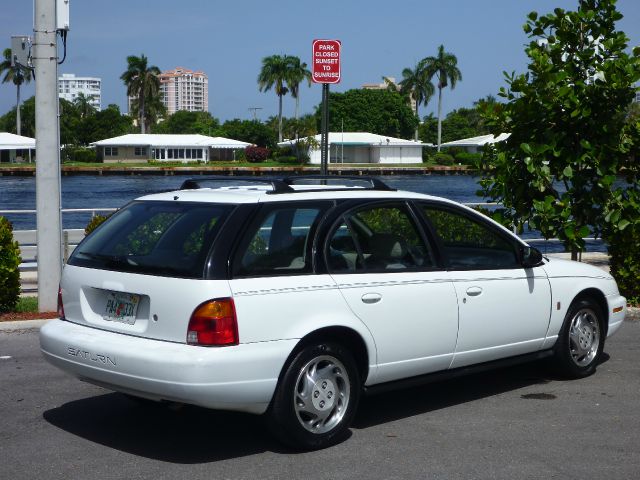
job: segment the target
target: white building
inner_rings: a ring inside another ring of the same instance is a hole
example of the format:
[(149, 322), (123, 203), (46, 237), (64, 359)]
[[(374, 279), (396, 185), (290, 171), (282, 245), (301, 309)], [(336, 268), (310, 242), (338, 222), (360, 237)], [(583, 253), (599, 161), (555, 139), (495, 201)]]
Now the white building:
[[(422, 163), (422, 147), (430, 145), (425, 143), (362, 132), (330, 132), (328, 140), (329, 146), (329, 163), (390, 164), (401, 164)], [(309, 149), (310, 164), (321, 164), (320, 141), (322, 135), (315, 135), (312, 143), (316, 145)], [(295, 146), (295, 140), (288, 140), (277, 144), (282, 147)], [(307, 136), (300, 141), (309, 141)]]
[(96, 147), (98, 158), (107, 163), (138, 163), (150, 160), (172, 162), (207, 162), (215, 160), (235, 160), (235, 151), (244, 149), (252, 144), (222, 137), (211, 137), (202, 135), (182, 134), (128, 134), (91, 143), (91, 145)]
[(16, 135), (11, 133), (4, 132), (0, 132), (0, 162), (5, 163), (16, 163), (31, 162), (35, 156), (35, 152), (36, 142), (34, 138)]
[(163, 101), (169, 115), (181, 110), (192, 111), (208, 111), (208, 77), (204, 72), (189, 70), (181, 67), (177, 67), (173, 70), (162, 72), (159, 76), (161, 92)]
[(101, 79), (96, 77), (80, 77), (73, 74), (63, 74), (58, 79), (58, 85), (59, 97), (73, 103), (81, 92), (83, 94), (91, 99), (90, 104), (97, 110), (101, 110)]

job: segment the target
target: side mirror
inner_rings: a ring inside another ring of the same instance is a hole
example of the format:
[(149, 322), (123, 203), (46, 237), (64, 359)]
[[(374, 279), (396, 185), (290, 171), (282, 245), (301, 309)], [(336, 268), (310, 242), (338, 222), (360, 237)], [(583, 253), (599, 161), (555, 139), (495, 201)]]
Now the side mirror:
[(521, 246), (520, 249), (522, 266), (525, 268), (532, 268), (538, 266), (542, 264), (543, 257), (541, 252), (537, 249), (533, 247), (527, 246)]

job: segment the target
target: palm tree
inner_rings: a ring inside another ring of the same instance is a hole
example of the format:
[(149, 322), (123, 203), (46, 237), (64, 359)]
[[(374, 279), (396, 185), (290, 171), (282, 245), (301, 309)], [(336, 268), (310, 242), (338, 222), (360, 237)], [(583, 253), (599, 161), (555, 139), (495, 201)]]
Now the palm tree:
[(299, 87), (300, 83), (306, 80), (308, 86), (311, 86), (312, 75), (310, 71), (307, 67), (307, 64), (303, 62), (297, 56), (287, 56), (289, 62), (288, 69), (288, 74), (286, 82), (292, 97), (295, 99), (295, 115), (294, 117), (296, 121), (298, 120), (299, 100)]
[(278, 134), (279, 142), (282, 142), (282, 97), (289, 91), (285, 84), (287, 82), (290, 64), (288, 55), (273, 55), (268, 57), (263, 58), (261, 71), (258, 77), (258, 84), (260, 92), (267, 91), (273, 88), (279, 100), (278, 127)]
[(6, 83), (13, 82), (17, 89), (16, 112), (16, 131), (17, 135), (21, 135), (20, 97), (20, 88), (23, 83), (29, 83), (32, 78), (32, 71), (28, 68), (18, 65), (11, 66), (11, 49), (9, 47), (3, 51), (4, 60), (0, 63), (0, 75), (4, 72), (5, 74), (2, 83)]
[(426, 57), (420, 62), (420, 66), (425, 72), (431, 82), (434, 76), (438, 79), (437, 86), (439, 91), (438, 104), (438, 152), (441, 148), (441, 136), (442, 120), (441, 116), (442, 94), (442, 89), (446, 87), (450, 84), (452, 90), (455, 88), (456, 83), (462, 79), (461, 73), (457, 66), (457, 60), (456, 56), (444, 50), (444, 46), (440, 45), (438, 49), (438, 53), (436, 57)]
[[(399, 82), (400, 88), (400, 92), (405, 95), (409, 95), (415, 104), (415, 112), (416, 116), (420, 121), (419, 110), (419, 105), (423, 103), (426, 107), (434, 92), (434, 86), (419, 62), (414, 69), (406, 68), (402, 71), (403, 80)], [(415, 140), (418, 141), (418, 127), (416, 127), (415, 134)]]
[(79, 93), (73, 102), (74, 106), (77, 108), (81, 118), (83, 119), (88, 117), (96, 112), (96, 108), (91, 103), (94, 99), (94, 95), (86, 95), (83, 93)]
[(149, 66), (147, 57), (143, 54), (140, 57), (132, 56), (127, 57), (128, 68), (120, 77), (127, 87), (127, 95), (136, 99), (138, 108), (138, 116), (142, 133), (146, 133), (146, 121), (148, 117), (145, 110), (145, 106), (147, 103), (151, 104), (160, 97), (160, 82), (158, 76), (161, 72), (157, 66)]

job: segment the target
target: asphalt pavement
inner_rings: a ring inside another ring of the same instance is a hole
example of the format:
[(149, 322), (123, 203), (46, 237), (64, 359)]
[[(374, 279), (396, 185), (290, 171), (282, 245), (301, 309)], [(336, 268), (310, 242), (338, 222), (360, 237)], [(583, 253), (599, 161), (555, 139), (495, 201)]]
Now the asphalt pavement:
[(37, 328), (0, 331), (0, 480), (41, 479), (373, 479), (637, 479), (640, 473), (640, 322), (625, 322), (623, 329), (606, 343), (604, 359), (595, 375), (582, 380), (566, 381), (553, 377), (540, 363), (514, 367), (363, 399), (349, 438), (344, 443), (318, 452), (297, 453), (284, 448), (268, 435), (259, 417), (235, 413), (215, 412), (193, 407), (175, 409), (138, 404), (124, 396), (76, 380), (46, 363), (39, 352)]

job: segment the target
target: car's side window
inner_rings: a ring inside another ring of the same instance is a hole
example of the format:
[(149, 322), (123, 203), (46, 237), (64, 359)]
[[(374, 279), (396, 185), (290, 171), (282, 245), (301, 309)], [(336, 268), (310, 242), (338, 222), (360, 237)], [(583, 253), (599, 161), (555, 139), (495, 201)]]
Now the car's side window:
[(324, 210), (324, 206), (306, 208), (286, 206), (274, 208), (264, 214), (249, 232), (248, 241), (241, 247), (235, 263), (234, 274), (241, 276), (257, 276), (311, 272), (312, 268), (312, 263), (309, 246), (313, 239), (310, 235)]
[(369, 207), (357, 210), (346, 215), (334, 231), (328, 243), (327, 261), (330, 271), (336, 273), (370, 271), (397, 271), (420, 268), (433, 268), (434, 262), (430, 249), (426, 246), (407, 208), (403, 205), (384, 205)]
[(462, 212), (457, 212), (452, 209), (438, 208), (428, 204), (422, 206), (422, 210), (434, 228), (442, 243), (449, 268), (458, 269), (481, 269), (514, 268), (520, 267), (514, 243), (509, 241), (481, 221), (474, 219)]

